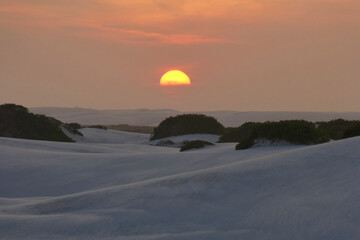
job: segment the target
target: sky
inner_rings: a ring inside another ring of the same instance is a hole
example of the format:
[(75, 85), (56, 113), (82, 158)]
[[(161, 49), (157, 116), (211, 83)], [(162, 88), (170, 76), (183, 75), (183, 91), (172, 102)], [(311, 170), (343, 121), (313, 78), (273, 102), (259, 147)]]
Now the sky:
[[(360, 0), (50, 0), (0, 0), (0, 103), (15, 103), (30, 107), (77, 107), (101, 109), (135, 109), (140, 108), (159, 109), (168, 108), (187, 111), (224, 110), (251, 111), (360, 111)], [(185, 72), (191, 79), (191, 86), (159, 86), (160, 78), (166, 71), (175, 69)]]

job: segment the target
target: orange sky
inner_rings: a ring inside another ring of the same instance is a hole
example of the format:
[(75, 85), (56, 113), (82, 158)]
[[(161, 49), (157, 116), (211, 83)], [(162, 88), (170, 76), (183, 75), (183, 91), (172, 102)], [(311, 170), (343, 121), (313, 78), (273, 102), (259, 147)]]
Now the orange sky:
[[(182, 110), (258, 110), (274, 111), (279, 110), (302, 111), (360, 111), (360, 21), (360, 1), (356, 0), (157, 0), (0, 0), (0, 103), (12, 102), (28, 106), (73, 106), (107, 109), (142, 108), (170, 108)], [(159, 79), (165, 71), (174, 68), (186, 72), (191, 79), (192, 87), (178, 89), (181, 94), (169, 95), (167, 90), (159, 86)]]

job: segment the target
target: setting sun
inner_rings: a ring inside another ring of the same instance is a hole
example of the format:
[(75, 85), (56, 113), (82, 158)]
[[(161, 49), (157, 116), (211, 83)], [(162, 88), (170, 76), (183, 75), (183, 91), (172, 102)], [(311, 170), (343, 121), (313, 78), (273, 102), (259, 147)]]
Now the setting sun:
[(167, 72), (161, 77), (160, 84), (162, 86), (170, 86), (187, 85), (191, 85), (190, 78), (183, 72), (179, 70), (172, 70)]

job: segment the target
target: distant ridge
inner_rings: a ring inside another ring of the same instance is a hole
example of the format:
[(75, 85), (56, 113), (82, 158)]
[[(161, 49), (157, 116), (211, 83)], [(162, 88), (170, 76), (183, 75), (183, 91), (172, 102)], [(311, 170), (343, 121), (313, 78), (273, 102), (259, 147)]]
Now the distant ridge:
[(254, 122), (275, 121), (301, 119), (309, 121), (327, 121), (340, 118), (348, 120), (360, 120), (360, 112), (298, 112), (278, 111), (274, 112), (240, 111), (209, 111), (185, 112), (169, 109), (153, 109), (115, 110), (100, 110), (80, 108), (68, 108), (46, 107), (41, 107), (39, 108), (30, 108), (30, 111), (36, 113), (54, 117), (64, 122), (77, 122), (81, 124), (102, 124), (106, 125), (119, 124), (123, 124), (149, 126), (156, 126), (167, 117), (185, 113), (199, 113), (215, 117), (222, 124), (227, 127), (233, 127), (238, 126), (246, 122)]

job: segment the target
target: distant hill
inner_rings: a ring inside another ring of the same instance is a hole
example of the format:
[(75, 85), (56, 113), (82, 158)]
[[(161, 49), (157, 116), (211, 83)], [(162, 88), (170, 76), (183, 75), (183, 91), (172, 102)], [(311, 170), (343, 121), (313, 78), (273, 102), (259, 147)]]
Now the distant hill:
[(0, 106), (0, 136), (4, 137), (17, 138), (29, 139), (38, 140), (57, 141), (62, 142), (73, 142), (73, 140), (64, 133), (61, 128), (63, 126), (73, 133), (78, 133), (76, 129), (73, 129), (74, 124), (64, 124), (60, 121), (52, 117), (48, 117), (44, 115), (30, 113), (28, 109), (20, 105), (10, 104), (4, 104)]
[(101, 110), (78, 108), (64, 108), (45, 107), (41, 108), (30, 108), (30, 111), (36, 113), (54, 117), (64, 122), (77, 122), (81, 124), (94, 124), (111, 125), (124, 124), (146, 126), (156, 126), (162, 121), (168, 117), (188, 113), (197, 113), (215, 117), (220, 123), (227, 127), (236, 127), (241, 125), (246, 122), (262, 122), (269, 121), (292, 120), (301, 119), (314, 122), (321, 121), (327, 121), (341, 118), (348, 120), (360, 120), (360, 112), (348, 112), (344, 113), (338, 112), (251, 112), (229, 111), (210, 111), (188, 112), (184, 112), (168, 109), (162, 109), (152, 110), (146, 109), (124, 110)]
[(141, 126), (154, 126), (158, 125), (161, 121), (170, 116), (181, 114), (181, 112), (173, 110), (163, 109), (165, 110), (150, 110), (146, 109), (126, 110), (101, 110), (78, 108), (63, 108), (45, 107), (43, 108), (31, 108), (30, 111), (36, 113), (54, 117), (64, 122), (77, 122), (84, 125), (91, 125), (95, 124), (108, 125), (112, 125), (125, 124)]

